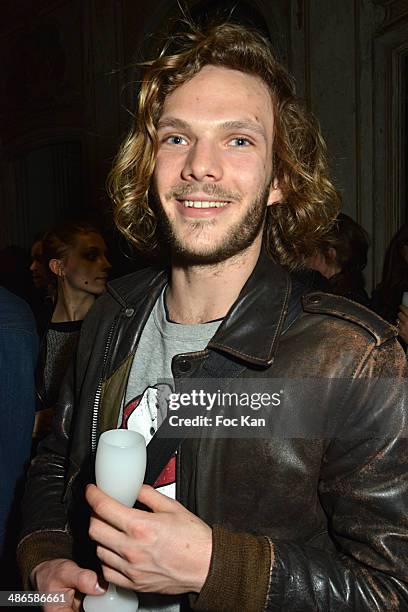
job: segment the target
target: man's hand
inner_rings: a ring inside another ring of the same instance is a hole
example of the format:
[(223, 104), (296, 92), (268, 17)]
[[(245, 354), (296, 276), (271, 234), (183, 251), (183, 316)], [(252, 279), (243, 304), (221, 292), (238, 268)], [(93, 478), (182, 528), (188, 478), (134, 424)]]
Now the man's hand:
[(65, 559), (52, 559), (54, 560), (44, 561), (35, 567), (31, 574), (31, 581), (35, 587), (40, 592), (45, 592), (64, 593), (65, 597), (66, 605), (56, 604), (46, 604), (43, 608), (44, 612), (78, 612), (81, 608), (82, 594), (100, 595), (105, 591), (98, 584), (96, 573), (90, 570), (82, 569), (75, 562)]
[(401, 304), (399, 308), (398, 319), (398, 333), (400, 337), (404, 340), (404, 342), (408, 344), (408, 307)]
[(153, 592), (171, 594), (200, 591), (208, 574), (212, 550), (212, 531), (210, 527), (176, 501), (168, 498), (148, 486), (143, 486), (137, 500), (152, 510), (152, 513), (135, 509), (129, 509), (105, 494), (94, 485), (89, 485), (86, 494), (87, 501), (93, 509), (94, 515), (91, 519), (89, 533), (91, 538), (97, 542), (97, 554), (102, 564), (105, 579), (119, 586), (143, 592)]

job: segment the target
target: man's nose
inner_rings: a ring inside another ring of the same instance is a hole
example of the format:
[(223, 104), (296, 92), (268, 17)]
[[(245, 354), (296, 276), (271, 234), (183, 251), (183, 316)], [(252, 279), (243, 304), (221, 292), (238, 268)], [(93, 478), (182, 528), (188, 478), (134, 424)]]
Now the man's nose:
[(186, 180), (207, 181), (217, 181), (221, 179), (223, 175), (223, 171), (221, 159), (221, 152), (215, 144), (207, 141), (197, 141), (191, 148), (186, 158), (182, 173), (182, 178)]

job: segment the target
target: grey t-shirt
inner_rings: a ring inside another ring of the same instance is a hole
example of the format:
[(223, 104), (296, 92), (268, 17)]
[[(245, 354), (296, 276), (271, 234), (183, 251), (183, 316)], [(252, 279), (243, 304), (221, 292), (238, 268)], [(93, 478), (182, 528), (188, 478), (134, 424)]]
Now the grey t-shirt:
[[(122, 409), (118, 425), (143, 433), (148, 444), (162, 422), (166, 418), (167, 406), (163, 398), (173, 390), (173, 378), (171, 368), (172, 359), (175, 355), (203, 350), (214, 335), (220, 324), (220, 320), (203, 324), (191, 325), (177, 324), (168, 320), (164, 302), (166, 290), (163, 290), (153, 309), (142, 333), (130, 372)], [(178, 596), (159, 596), (155, 594), (140, 594), (140, 612), (159, 610), (163, 612), (176, 612), (180, 609)], [(175, 499), (176, 457), (172, 457), (155, 484), (155, 489)]]

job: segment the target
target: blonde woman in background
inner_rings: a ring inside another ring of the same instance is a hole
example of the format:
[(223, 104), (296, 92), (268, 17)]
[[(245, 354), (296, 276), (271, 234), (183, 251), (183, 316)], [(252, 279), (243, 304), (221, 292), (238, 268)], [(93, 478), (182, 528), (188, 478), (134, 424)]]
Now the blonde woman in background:
[(105, 291), (110, 265), (106, 257), (106, 244), (100, 232), (89, 224), (64, 224), (46, 233), (42, 242), (43, 247), (42, 260), (55, 287), (55, 304), (52, 316), (42, 340), (36, 376), (37, 393), (40, 401), (40, 408), (37, 412), (33, 435), (35, 445), (49, 431), (62, 379), (76, 348), (82, 322), (97, 297)]

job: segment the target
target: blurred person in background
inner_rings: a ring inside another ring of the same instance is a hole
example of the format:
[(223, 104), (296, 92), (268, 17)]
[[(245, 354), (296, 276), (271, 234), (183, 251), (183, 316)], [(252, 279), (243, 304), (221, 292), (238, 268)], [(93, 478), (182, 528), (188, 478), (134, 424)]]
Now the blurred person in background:
[(305, 259), (307, 267), (320, 273), (328, 280), (332, 293), (346, 297), (365, 306), (369, 306), (369, 298), (366, 292), (363, 271), (367, 264), (367, 254), (369, 246), (369, 238), (367, 232), (356, 222), (346, 214), (340, 213), (328, 234), (322, 242), (320, 248), (311, 256)]
[(46, 292), (49, 280), (48, 274), (43, 262), (42, 258), (43, 252), (43, 246), (41, 237), (37, 237), (34, 242), (31, 248), (31, 262), (30, 269), (34, 286), (37, 290)]
[(29, 268), (35, 290), (35, 295), (31, 305), (37, 325), (37, 330), (40, 338), (42, 338), (45, 332), (54, 308), (55, 291), (55, 287), (50, 280), (49, 275), (43, 261), (43, 250), (42, 235), (36, 235), (30, 251), (31, 259), (31, 264)]
[(399, 336), (402, 343), (406, 346), (408, 342), (408, 310), (407, 306), (402, 305), (404, 292), (408, 292), (408, 223), (405, 223), (397, 232), (392, 239), (385, 254), (382, 277), (381, 281), (373, 292), (371, 303), (373, 309), (385, 319), (399, 328)]
[(0, 395), (1, 399), (0, 456), (0, 534), (1, 588), (16, 588), (17, 573), (15, 559), (16, 536), (19, 529), (19, 512), (25, 467), (30, 453), (32, 428), (34, 419), (35, 397), (34, 372), (38, 348), (38, 340), (33, 315), (27, 303), (3, 287), (0, 287)]
[(56, 228), (46, 233), (42, 241), (42, 262), (55, 291), (55, 306), (42, 341), (36, 375), (37, 392), (40, 400), (40, 408), (37, 412), (33, 436), (35, 449), (38, 442), (49, 430), (61, 383), (69, 362), (74, 354), (83, 320), (97, 297), (105, 291), (110, 265), (106, 257), (106, 245), (100, 232), (91, 225), (70, 223)]

